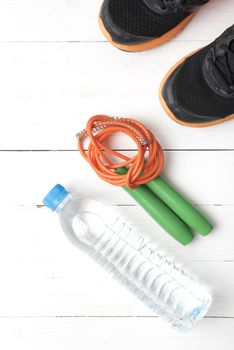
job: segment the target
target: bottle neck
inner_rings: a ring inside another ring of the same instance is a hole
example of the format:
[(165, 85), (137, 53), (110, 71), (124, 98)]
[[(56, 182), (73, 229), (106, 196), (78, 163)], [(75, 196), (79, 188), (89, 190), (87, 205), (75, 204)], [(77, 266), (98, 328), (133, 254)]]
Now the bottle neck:
[(59, 213), (70, 200), (71, 200), (72, 196), (70, 193), (69, 193), (57, 207), (55, 210), (55, 212)]

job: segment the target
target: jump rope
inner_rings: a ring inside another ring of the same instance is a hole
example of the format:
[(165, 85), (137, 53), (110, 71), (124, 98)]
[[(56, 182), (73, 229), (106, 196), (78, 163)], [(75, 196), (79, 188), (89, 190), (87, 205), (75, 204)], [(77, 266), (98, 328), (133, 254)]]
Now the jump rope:
[[(90, 164), (92, 168), (101, 179), (113, 185), (123, 187), (126, 192), (135, 199), (150, 216), (167, 232), (181, 244), (186, 245), (192, 241), (193, 237), (193, 231), (205, 236), (209, 234), (213, 227), (200, 211), (179, 193), (160, 175), (164, 167), (164, 154), (161, 146), (151, 131), (138, 121), (130, 118), (115, 118), (103, 115), (96, 115), (89, 120), (85, 129), (80, 132), (77, 136), (78, 140), (78, 147), (83, 158)], [(107, 142), (113, 135), (119, 132), (128, 136), (135, 142), (137, 149), (137, 154), (132, 157), (128, 157), (125, 155), (108, 147)], [(86, 152), (84, 144), (86, 140), (90, 140)], [(113, 159), (119, 159), (121, 162), (114, 162)]]

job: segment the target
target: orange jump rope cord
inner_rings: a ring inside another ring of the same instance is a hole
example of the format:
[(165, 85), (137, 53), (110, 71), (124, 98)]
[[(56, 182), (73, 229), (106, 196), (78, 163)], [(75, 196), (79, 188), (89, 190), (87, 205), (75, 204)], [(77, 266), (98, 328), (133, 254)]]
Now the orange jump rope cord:
[[(77, 135), (78, 139), (78, 147), (85, 160), (89, 162), (93, 169), (100, 178), (109, 183), (118, 186), (126, 186), (132, 189), (149, 182), (156, 178), (162, 171), (164, 164), (164, 156), (162, 148), (152, 133), (142, 124), (134, 119), (126, 118), (115, 118), (102, 115), (98, 115), (91, 118), (88, 122), (86, 128)], [(117, 132), (123, 133), (131, 138), (135, 142), (138, 151), (136, 155), (130, 158), (118, 152), (111, 149), (105, 145), (105, 141)], [(115, 171), (122, 167), (129, 167), (128, 173), (124, 175), (117, 174)], [(122, 160), (122, 163), (114, 164), (110, 157), (116, 157)], [(84, 141), (89, 138), (88, 150), (85, 152)]]

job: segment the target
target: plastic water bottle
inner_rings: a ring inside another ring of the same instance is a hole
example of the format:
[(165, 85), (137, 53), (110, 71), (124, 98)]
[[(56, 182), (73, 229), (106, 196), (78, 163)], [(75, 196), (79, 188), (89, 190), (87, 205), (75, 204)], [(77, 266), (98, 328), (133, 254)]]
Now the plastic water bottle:
[(195, 326), (200, 319), (206, 314), (211, 303), (211, 296), (205, 288), (183, 271), (181, 267), (159, 251), (157, 247), (150, 243), (112, 209), (92, 200), (79, 198), (71, 195), (62, 185), (56, 185), (42, 201), (45, 205), (58, 213), (62, 227), (66, 235), (73, 244), (84, 251), (129, 289), (139, 298), (147, 304), (155, 313), (168, 322), (176, 329), (187, 331)]

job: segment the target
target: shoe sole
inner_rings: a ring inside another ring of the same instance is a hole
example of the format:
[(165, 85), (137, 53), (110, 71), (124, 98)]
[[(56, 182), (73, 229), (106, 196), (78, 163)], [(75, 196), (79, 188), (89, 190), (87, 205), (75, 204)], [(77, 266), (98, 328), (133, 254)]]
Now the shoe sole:
[(192, 13), (192, 14), (185, 18), (181, 23), (171, 30), (162, 36), (156, 39), (154, 39), (145, 43), (139, 44), (130, 45), (126, 45), (115, 42), (112, 38), (110, 34), (106, 29), (101, 17), (99, 15), (99, 25), (103, 34), (110, 43), (117, 48), (123, 51), (132, 52), (140, 52), (148, 50), (156, 47), (161, 45), (170, 40), (183, 30), (189, 23), (192, 19), (196, 13)]
[(160, 101), (164, 110), (166, 113), (172, 120), (181, 125), (189, 127), (198, 128), (207, 127), (216, 125), (221, 124), (234, 118), (234, 114), (232, 114), (220, 120), (204, 123), (191, 123), (182, 121), (177, 118), (172, 112), (169, 108), (165, 100), (164, 101), (163, 92), (164, 86), (167, 80), (170, 76), (177, 68), (179, 66), (189, 57), (193, 55), (195, 53), (199, 51), (200, 50), (197, 50), (193, 52), (186, 56), (174, 65), (168, 72), (163, 79), (160, 85), (159, 94)]

